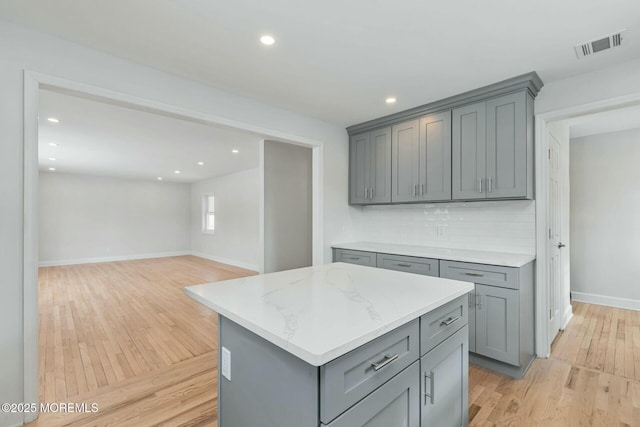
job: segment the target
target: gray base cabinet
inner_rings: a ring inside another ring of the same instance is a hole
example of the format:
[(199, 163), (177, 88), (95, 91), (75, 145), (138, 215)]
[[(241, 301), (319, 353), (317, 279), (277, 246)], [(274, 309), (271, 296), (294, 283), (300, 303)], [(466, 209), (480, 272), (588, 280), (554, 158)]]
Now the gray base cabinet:
[(467, 343), (468, 327), (465, 326), (427, 354), (421, 358), (420, 365), (422, 375), (421, 388), (421, 427), (463, 427), (468, 425), (468, 348)]
[[(277, 427), (391, 427), (466, 426), (468, 398), (467, 321), (466, 312), (467, 294), (397, 328), (320, 367), (310, 365), (223, 316), (219, 315), (219, 367), (223, 348), (232, 354), (231, 381), (218, 371), (218, 391), (219, 401), (218, 418), (220, 427), (252, 426)], [(430, 338), (421, 344), (423, 336)]]
[[(475, 289), (465, 301), (465, 311), (457, 307), (449, 309), (449, 318), (464, 317), (464, 324), (468, 323), (468, 350), (472, 353), (471, 362), (519, 379), (525, 374), (535, 357), (534, 342), (534, 261), (520, 268), (423, 258), (358, 251), (360, 259), (351, 261), (347, 255), (350, 251), (334, 248), (334, 261), (361, 263), (361, 259), (377, 260), (367, 265), (382, 268), (386, 268), (471, 282), (475, 284)], [(425, 321), (421, 323), (422, 342), (426, 343), (429, 338), (424, 335)], [(460, 314), (455, 316), (456, 309)]]

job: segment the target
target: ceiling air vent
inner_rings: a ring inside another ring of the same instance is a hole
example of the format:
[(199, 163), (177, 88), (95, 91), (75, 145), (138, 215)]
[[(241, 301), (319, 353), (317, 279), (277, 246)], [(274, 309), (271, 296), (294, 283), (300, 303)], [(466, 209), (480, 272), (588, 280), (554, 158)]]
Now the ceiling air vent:
[(579, 59), (592, 55), (596, 53), (620, 46), (625, 43), (625, 34), (626, 30), (621, 30), (598, 39), (575, 45), (575, 51), (578, 58)]

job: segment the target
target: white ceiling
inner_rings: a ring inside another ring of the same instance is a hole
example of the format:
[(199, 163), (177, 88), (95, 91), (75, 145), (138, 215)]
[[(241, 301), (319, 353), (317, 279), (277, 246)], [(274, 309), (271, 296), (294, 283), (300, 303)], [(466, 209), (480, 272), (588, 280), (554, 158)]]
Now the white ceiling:
[[(164, 181), (190, 182), (252, 168), (258, 167), (258, 136), (234, 130), (224, 129), (64, 94), (43, 90), (40, 94), (39, 127), (39, 157), (40, 169), (47, 171), (49, 167), (55, 167), (56, 172), (79, 173), (154, 180), (162, 176)], [(52, 123), (47, 120), (51, 117), (59, 119), (59, 123)], [(234, 149), (240, 150), (237, 154), (232, 153)], [(57, 143), (56, 148), (49, 143)], [(197, 162), (205, 162), (201, 167)]]
[(570, 130), (570, 137), (573, 138), (621, 131), (635, 129), (640, 129), (640, 106), (634, 106), (632, 107), (624, 108), (587, 115), (567, 120)]
[[(248, 0), (218, 1), (202, 0), (138, 0), (134, 2), (94, 0), (3, 0), (0, 4), (0, 17), (162, 70), (338, 124), (350, 125), (422, 104), (534, 70), (546, 83), (640, 57), (640, 2), (632, 0), (540, 0), (536, 1), (484, 0), (427, 1), (421, 0), (328, 0), (318, 1), (272, 0), (268, 1)], [(628, 45), (577, 61), (572, 46), (624, 28), (628, 29)], [(262, 46), (257, 39), (264, 33), (275, 35), (276, 45), (269, 47)], [(397, 97), (398, 103), (390, 107), (383, 102), (388, 95)]]

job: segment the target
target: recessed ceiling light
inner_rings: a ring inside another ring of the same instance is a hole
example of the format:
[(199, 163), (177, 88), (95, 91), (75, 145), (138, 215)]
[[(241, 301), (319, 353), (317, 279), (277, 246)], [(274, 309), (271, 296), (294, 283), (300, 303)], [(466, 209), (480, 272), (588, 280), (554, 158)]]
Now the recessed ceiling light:
[(239, 153), (239, 150), (237, 149), (234, 149), (233, 148), (232, 153), (236, 154)]
[(388, 104), (393, 104), (397, 102), (395, 101), (397, 101), (395, 97), (389, 97), (387, 98), (386, 98), (385, 102)]
[(164, 179), (161, 177), (157, 177), (157, 181), (158, 180), (160, 181)]
[(52, 147), (56, 147), (59, 145), (56, 143), (52, 142), (51, 141), (48, 145)]
[(204, 162), (199, 162), (197, 163), (199, 166), (203, 166), (204, 164)]
[(268, 35), (263, 35), (260, 39), (261, 43), (268, 46), (272, 45), (275, 43), (275, 39), (272, 36)]
[(59, 123), (59, 119), (58, 119), (54, 117), (49, 117), (47, 120), (52, 123)]
[(56, 161), (56, 158), (51, 157), (47, 160), (52, 161)]
[(49, 169), (49, 171), (55, 171), (56, 169), (52, 167), (51, 167), (47, 169)]
[(182, 172), (178, 170), (175, 170), (174, 172), (175, 174), (179, 174)]

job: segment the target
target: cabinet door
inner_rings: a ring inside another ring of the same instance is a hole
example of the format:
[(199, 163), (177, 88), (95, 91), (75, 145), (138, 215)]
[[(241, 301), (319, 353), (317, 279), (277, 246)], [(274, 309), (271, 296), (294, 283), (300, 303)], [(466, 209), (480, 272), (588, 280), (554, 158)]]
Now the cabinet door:
[(518, 291), (516, 290), (476, 284), (476, 353), (507, 363), (519, 366), (519, 312)]
[(418, 119), (392, 126), (392, 202), (407, 202), (417, 200), (419, 177), (419, 122)]
[(482, 102), (453, 110), (452, 125), (452, 200), (466, 200), (486, 198), (486, 187), (485, 183), (486, 167), (486, 116), (485, 112), (486, 104)]
[(369, 202), (374, 203), (386, 203), (391, 202), (391, 128), (387, 127), (370, 133), (370, 137), (368, 155), (370, 168), (369, 191)]
[(521, 92), (504, 96), (487, 101), (487, 190), (487, 198), (527, 197), (527, 152), (526, 109), (526, 92)]
[(368, 132), (361, 134), (355, 135), (350, 138), (350, 150), (349, 157), (350, 161), (349, 170), (349, 202), (352, 204), (358, 204), (367, 203), (368, 187), (367, 189), (370, 173), (370, 163), (368, 153), (369, 139), (370, 135)]
[(449, 338), (422, 357), (420, 364), (421, 368), (421, 427), (462, 427), (468, 425), (468, 350), (467, 341), (468, 327), (465, 326)]
[(419, 195), (418, 199), (422, 201), (438, 201), (451, 200), (451, 111), (422, 117), (419, 122)]
[(365, 398), (328, 424), (322, 424), (320, 426), (341, 427), (420, 427), (419, 388), (419, 376), (420, 372), (418, 360), (416, 362), (397, 375)]

